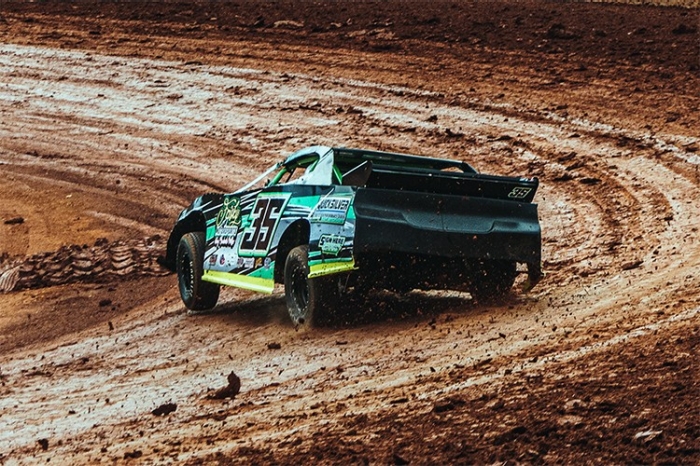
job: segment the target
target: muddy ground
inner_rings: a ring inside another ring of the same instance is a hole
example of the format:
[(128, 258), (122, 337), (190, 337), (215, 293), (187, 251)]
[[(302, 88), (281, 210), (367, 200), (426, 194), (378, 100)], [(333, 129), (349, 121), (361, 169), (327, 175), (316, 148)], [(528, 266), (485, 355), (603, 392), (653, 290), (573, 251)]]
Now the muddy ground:
[[(698, 10), (594, 4), (536, 4), (421, 2), (128, 3), (5, 3), (0, 3), (0, 289), (0, 403), (0, 464), (95, 463), (273, 464), (700, 463), (700, 232), (700, 51)], [(344, 145), (459, 158), (488, 173), (538, 176), (543, 184), (537, 196), (542, 227), (545, 280), (527, 294), (516, 289), (501, 305), (477, 305), (466, 292), (379, 293), (347, 304), (351, 321), (305, 332), (294, 330), (281, 298), (226, 289), (213, 313), (186, 314), (172, 275), (164, 275), (155, 262), (177, 213), (201, 192), (232, 190), (290, 151), (311, 144)], [(236, 398), (215, 398), (232, 371), (242, 379)]]

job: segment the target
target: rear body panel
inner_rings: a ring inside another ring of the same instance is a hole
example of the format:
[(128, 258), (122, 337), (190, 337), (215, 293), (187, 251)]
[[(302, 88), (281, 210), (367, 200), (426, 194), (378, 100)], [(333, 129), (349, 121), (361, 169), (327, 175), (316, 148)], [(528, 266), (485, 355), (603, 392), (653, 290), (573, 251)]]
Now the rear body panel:
[(519, 202), (449, 195), (365, 189), (360, 189), (357, 193), (354, 206), (357, 219), (355, 245), (356, 252), (391, 251), (451, 257), (497, 259), (528, 263), (539, 262), (541, 237), (536, 205)]

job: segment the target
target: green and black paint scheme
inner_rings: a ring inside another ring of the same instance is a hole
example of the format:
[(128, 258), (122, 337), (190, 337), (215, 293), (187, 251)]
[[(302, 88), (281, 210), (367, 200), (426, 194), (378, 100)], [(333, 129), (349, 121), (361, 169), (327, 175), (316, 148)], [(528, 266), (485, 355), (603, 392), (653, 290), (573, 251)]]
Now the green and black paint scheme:
[[(466, 162), (356, 149), (315, 146), (296, 152), (241, 189), (231, 194), (206, 194), (196, 199), (178, 218), (168, 242), (165, 264), (179, 274), (182, 298), (191, 309), (213, 307), (212, 299), (185, 299), (214, 285), (229, 285), (271, 294), (276, 283), (284, 283), (288, 306), (296, 323), (308, 323), (323, 310), (333, 306), (333, 299), (348, 289), (386, 288), (400, 291), (441, 288), (470, 291), (476, 299), (489, 299), (507, 292), (518, 273), (517, 264), (526, 269), (530, 288), (541, 279), (541, 234), (536, 205), (532, 202), (539, 184), (537, 178), (519, 178), (480, 174)], [(186, 244), (197, 233), (205, 243), (198, 249)]]

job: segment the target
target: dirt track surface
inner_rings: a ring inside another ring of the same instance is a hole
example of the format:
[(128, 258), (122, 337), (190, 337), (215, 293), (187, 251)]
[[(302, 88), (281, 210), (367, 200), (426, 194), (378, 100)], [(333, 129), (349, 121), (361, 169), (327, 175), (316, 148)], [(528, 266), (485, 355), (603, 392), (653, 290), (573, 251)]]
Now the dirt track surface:
[[(698, 10), (600, 5), (545, 5), (339, 2), (334, 5), (247, 3), (202, 4), (1, 4), (0, 9), (0, 283), (26, 283), (0, 295), (0, 464), (34, 464), (51, 460), (63, 463), (371, 463), (375, 464), (500, 463), (700, 463), (700, 233), (700, 76)], [(527, 295), (516, 290), (503, 305), (478, 306), (462, 293), (378, 294), (350, 304), (351, 322), (300, 333), (289, 322), (282, 299), (226, 289), (215, 312), (188, 316), (178, 296), (173, 275), (161, 276), (153, 261), (178, 212), (198, 193), (233, 189), (288, 152), (310, 144), (345, 145), (460, 158), (486, 173), (538, 176), (543, 184), (537, 198), (543, 230), (545, 280)], [(241, 379), (241, 391), (234, 399), (213, 397), (233, 370)]]

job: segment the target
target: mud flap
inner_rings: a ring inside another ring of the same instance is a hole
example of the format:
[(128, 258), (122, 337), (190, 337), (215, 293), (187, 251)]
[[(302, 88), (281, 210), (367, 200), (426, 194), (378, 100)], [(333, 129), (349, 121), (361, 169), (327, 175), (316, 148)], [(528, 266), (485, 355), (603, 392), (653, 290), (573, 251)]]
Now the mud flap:
[(543, 277), (543, 274), (540, 261), (535, 263), (528, 263), (528, 278), (524, 283), (522, 287), (523, 292), (528, 292), (536, 286)]

